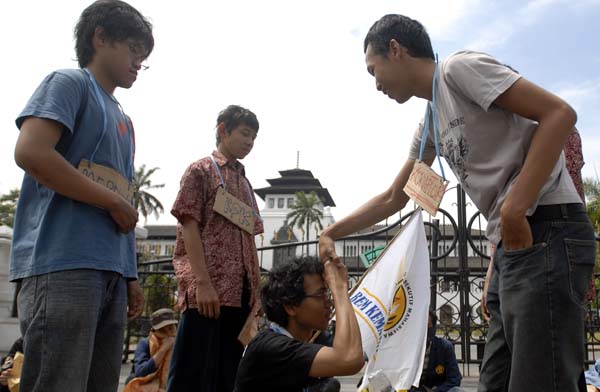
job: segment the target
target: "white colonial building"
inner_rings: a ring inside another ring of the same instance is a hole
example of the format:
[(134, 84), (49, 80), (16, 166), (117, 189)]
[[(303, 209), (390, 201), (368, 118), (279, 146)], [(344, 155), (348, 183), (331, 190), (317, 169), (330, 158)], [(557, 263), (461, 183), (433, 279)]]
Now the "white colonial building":
[[(322, 186), (319, 180), (314, 177), (311, 171), (297, 168), (278, 172), (282, 177), (266, 180), (271, 185), (265, 188), (255, 189), (255, 193), (265, 202), (264, 207), (260, 212), (263, 222), (264, 234), (256, 237), (256, 244), (259, 248), (291, 243), (317, 240), (320, 230), (315, 223), (312, 223), (307, 231), (305, 227), (290, 227), (287, 217), (296, 201), (296, 192), (303, 192), (307, 194), (314, 192), (321, 202), (316, 206), (323, 214), (321, 221), (322, 227), (326, 227), (335, 222), (330, 208), (336, 206), (328, 190)], [(268, 270), (275, 264), (286, 260), (291, 257), (298, 256), (303, 253), (316, 254), (316, 244), (306, 247), (288, 248), (284, 251), (278, 250), (265, 250), (259, 254), (261, 268)]]
[(20, 335), (18, 320), (15, 316), (14, 308), (14, 304), (16, 284), (8, 281), (10, 253), (12, 240), (12, 229), (7, 226), (0, 225), (0, 352), (6, 353), (14, 342)]

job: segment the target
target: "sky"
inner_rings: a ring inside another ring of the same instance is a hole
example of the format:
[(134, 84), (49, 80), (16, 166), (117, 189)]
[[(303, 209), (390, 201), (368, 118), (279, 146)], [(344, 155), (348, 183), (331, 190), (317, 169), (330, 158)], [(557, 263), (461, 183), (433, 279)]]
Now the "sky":
[[(163, 203), (166, 213), (157, 220), (149, 216), (148, 224), (173, 224), (176, 220), (168, 213), (178, 191), (181, 175), (189, 164), (214, 150), (216, 114), (230, 103), (245, 106), (256, 113), (261, 126), (252, 152), (243, 160), (247, 176), (255, 188), (268, 186), (267, 179), (280, 177), (278, 171), (296, 168), (299, 153), (299, 168), (310, 170), (331, 194), (337, 206), (331, 211), (338, 220), (390, 185), (407, 157), (410, 140), (425, 109), (425, 101), (415, 98), (400, 106), (376, 90), (374, 78), (366, 72), (362, 42), (370, 26), (385, 13), (401, 13), (423, 22), (441, 59), (460, 49), (483, 50), (519, 71), (525, 78), (562, 97), (577, 110), (585, 162), (583, 177), (595, 177), (600, 169), (600, 57), (597, 40), (600, 35), (600, 0), (569, 0), (503, 1), (477, 0), (437, 1), (332, 0), (274, 1), (167, 1), (138, 0), (129, 2), (150, 19), (154, 26), (155, 48), (149, 59), (150, 69), (141, 73), (131, 90), (118, 89), (115, 95), (136, 126), (136, 164), (159, 168), (152, 180), (166, 186), (153, 192)], [(23, 173), (14, 163), (13, 152), (18, 133), (14, 121), (41, 80), (54, 69), (77, 67), (74, 50), (73, 27), (89, 1), (65, 0), (20, 0), (0, 3), (0, 32), (4, 52), (0, 77), (0, 168), (0, 194), (20, 186)], [(455, 198), (451, 191), (442, 204), (450, 208)]]

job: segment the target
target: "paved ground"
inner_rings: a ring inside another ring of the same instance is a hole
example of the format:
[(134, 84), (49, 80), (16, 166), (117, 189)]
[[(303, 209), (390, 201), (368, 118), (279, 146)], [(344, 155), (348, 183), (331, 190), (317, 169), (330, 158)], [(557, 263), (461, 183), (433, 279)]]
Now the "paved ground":
[[(357, 388), (356, 387), (361, 375), (361, 374), (352, 376), (344, 377), (337, 378), (340, 380), (342, 386), (341, 388), (341, 392), (356, 392)], [(464, 377), (462, 381), (461, 385), (465, 392), (476, 392), (477, 390), (478, 377)]]
[[(356, 392), (356, 386), (362, 374), (360, 373), (354, 376), (340, 377), (339, 379), (342, 385), (341, 392)], [(474, 376), (472, 372), (470, 376), (463, 377), (462, 386), (465, 392), (477, 392), (477, 384), (478, 378), (476, 373)], [(119, 392), (123, 391), (124, 387), (124, 382), (129, 373), (130, 373), (131, 365), (132, 364), (128, 363), (122, 366), (121, 373), (121, 380), (119, 390)]]

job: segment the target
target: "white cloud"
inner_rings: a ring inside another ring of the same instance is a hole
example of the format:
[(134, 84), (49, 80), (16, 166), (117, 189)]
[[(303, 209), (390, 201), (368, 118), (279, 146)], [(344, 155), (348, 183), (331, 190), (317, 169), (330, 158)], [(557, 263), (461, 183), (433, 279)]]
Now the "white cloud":
[[(338, 206), (334, 213), (340, 218), (390, 184), (406, 158), (408, 145), (417, 123), (424, 113), (424, 102), (415, 99), (404, 105), (398, 105), (375, 90), (373, 78), (365, 71), (362, 41), (372, 23), (386, 13), (403, 13), (423, 22), (435, 42), (459, 40), (474, 28), (468, 23), (474, 16), (483, 21), (493, 21), (498, 13), (491, 2), (468, 0), (441, 2), (432, 0), (419, 2), (377, 1), (324, 1), (282, 2), (255, 0), (206, 2), (175, 0), (169, 2), (136, 0), (130, 2), (153, 20), (156, 46), (150, 60), (151, 69), (141, 75), (132, 90), (117, 90), (117, 97), (133, 120), (137, 131), (137, 163), (160, 167), (154, 181), (168, 185), (156, 192), (168, 212), (178, 190), (180, 176), (188, 164), (214, 149), (214, 124), (218, 111), (230, 103), (239, 103), (257, 112), (261, 127), (254, 150), (245, 161), (248, 176), (255, 187), (267, 186), (266, 179), (279, 176), (277, 171), (296, 167), (296, 151), (301, 150), (300, 167), (311, 170), (330, 191)], [(72, 32), (76, 19), (89, 1), (63, 0), (48, 2), (23, 0), (16, 2), (3, 2), (0, 9), (5, 21), (0, 26), (0, 35), (6, 37), (4, 53), (10, 54), (1, 74), (0, 115), (3, 131), (0, 147), (0, 193), (20, 185), (22, 173), (14, 164), (12, 154), (17, 135), (14, 119), (45, 74), (54, 69), (74, 66)], [(505, 19), (491, 25), (487, 40), (502, 36), (494, 45), (500, 45), (513, 34), (513, 27)], [(167, 212), (160, 221), (173, 221)]]
[[(155, 28), (156, 48), (150, 59), (151, 69), (141, 75), (131, 91), (117, 91), (117, 97), (133, 120), (137, 131), (137, 162), (162, 168), (156, 173), (155, 182), (168, 184), (156, 192), (168, 211), (178, 189), (179, 178), (188, 164), (214, 149), (214, 124), (218, 111), (232, 102), (249, 107), (258, 114), (261, 126), (255, 149), (245, 161), (248, 175), (256, 187), (265, 186), (267, 178), (279, 177), (277, 171), (295, 167), (297, 150), (301, 150), (300, 167), (311, 170), (330, 191), (338, 205), (337, 217), (344, 214), (391, 183), (406, 156), (407, 144), (424, 109), (423, 103), (416, 101), (400, 107), (376, 91), (372, 77), (365, 70), (361, 41), (372, 23), (386, 13), (403, 13), (422, 20), (432, 34), (442, 35), (454, 28), (456, 21), (477, 2), (469, 0), (440, 4), (434, 1), (418, 2), (375, 1), (367, 3), (355, 1), (306, 1), (302, 2), (242, 1), (199, 2), (185, 1), (160, 2), (136, 0), (131, 3), (152, 19)], [(12, 151), (18, 133), (13, 125), (14, 118), (45, 74), (55, 68), (74, 67), (72, 28), (79, 14), (88, 2), (63, 0), (49, 3), (24, 1), (2, 4), (8, 22), (0, 27), (0, 34), (11, 37), (9, 51), (14, 57), (0, 77), (3, 86), (1, 122), (5, 124), (0, 162), (6, 168), (0, 180), (0, 192), (19, 185), (21, 174), (12, 161)], [(66, 10), (60, 13), (51, 13), (56, 9)]]
[(591, 104), (597, 107), (597, 104), (600, 99), (600, 79), (596, 79), (592, 80), (588, 80), (575, 84), (570, 83), (565, 85), (564, 83), (557, 85), (554, 90), (556, 95), (560, 96), (577, 110), (581, 109), (585, 105)]

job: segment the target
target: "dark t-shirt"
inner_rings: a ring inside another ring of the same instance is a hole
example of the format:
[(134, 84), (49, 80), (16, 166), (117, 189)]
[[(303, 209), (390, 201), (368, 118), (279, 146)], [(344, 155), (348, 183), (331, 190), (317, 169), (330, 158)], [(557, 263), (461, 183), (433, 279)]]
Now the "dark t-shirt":
[(234, 392), (252, 392), (257, 391), (264, 392), (275, 391), (279, 392), (283, 391), (290, 392), (299, 391), (317, 381), (308, 375), (313, 361), (317, 353), (323, 346), (318, 344), (301, 342), (271, 330), (264, 330), (254, 337), (247, 347), (238, 369)]

